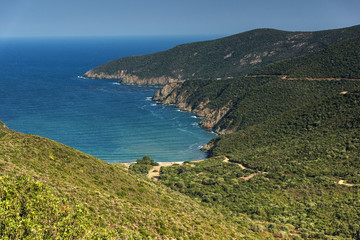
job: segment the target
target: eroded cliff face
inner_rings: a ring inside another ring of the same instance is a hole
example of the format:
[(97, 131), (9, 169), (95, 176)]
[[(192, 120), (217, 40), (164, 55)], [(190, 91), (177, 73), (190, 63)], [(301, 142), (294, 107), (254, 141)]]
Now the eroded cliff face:
[(153, 100), (161, 104), (168, 105), (174, 105), (184, 111), (194, 112), (199, 117), (203, 118), (200, 123), (200, 126), (204, 128), (211, 129), (219, 134), (230, 133), (234, 131), (224, 128), (220, 127), (219, 124), (230, 110), (232, 105), (230, 102), (221, 108), (219, 109), (213, 109), (207, 106), (210, 102), (210, 99), (205, 99), (198, 104), (192, 106), (189, 99), (192, 95), (188, 91), (181, 89), (182, 83), (171, 83), (166, 85), (155, 93)]
[(127, 73), (128, 72), (124, 70), (120, 70), (115, 73), (111, 74), (109, 74), (102, 72), (95, 72), (94, 70), (90, 70), (84, 74), (84, 77), (88, 78), (101, 79), (116, 79), (123, 84), (130, 85), (164, 85), (168, 83), (178, 82), (182, 82), (182, 80), (181, 79), (177, 79), (165, 76), (157, 77), (145, 78), (141, 78), (135, 75)]

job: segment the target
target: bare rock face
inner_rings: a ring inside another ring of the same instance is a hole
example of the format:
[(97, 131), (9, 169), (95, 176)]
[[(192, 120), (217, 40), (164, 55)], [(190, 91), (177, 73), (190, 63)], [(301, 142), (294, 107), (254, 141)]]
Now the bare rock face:
[(201, 127), (214, 130), (216, 133), (221, 134), (230, 133), (231, 131), (219, 127), (218, 124), (231, 109), (231, 103), (226, 104), (225, 106), (219, 109), (213, 109), (206, 106), (210, 103), (210, 99), (206, 99), (195, 106), (191, 105), (188, 100), (190, 96), (190, 93), (186, 91), (181, 89), (182, 83), (171, 83), (167, 84), (155, 93), (154, 97), (152, 98), (154, 101), (158, 101), (158, 103), (166, 105), (174, 105), (184, 111), (194, 112), (199, 117), (203, 118), (200, 123)]
[(200, 112), (205, 115), (203, 119), (200, 123), (200, 126), (205, 128), (212, 129), (217, 133), (220, 134), (228, 133), (226, 129), (223, 129), (218, 126), (218, 124), (230, 110), (230, 108), (229, 106), (225, 106), (217, 110), (213, 110), (208, 108), (206, 108)]
[(122, 84), (131, 85), (164, 85), (168, 83), (179, 82), (181, 82), (181, 80), (165, 76), (157, 77), (145, 78), (141, 78), (135, 75), (129, 74), (128, 74), (126, 70), (119, 70), (115, 73), (111, 74), (109, 74), (102, 72), (94, 72), (92, 69), (84, 74), (84, 77), (98, 79), (118, 79)]
[(152, 100), (157, 101), (164, 101), (167, 97), (168, 99), (170, 95), (174, 90), (175, 89), (181, 86), (181, 84), (179, 83), (169, 83), (171, 84), (167, 84), (161, 88), (161, 89), (156, 92), (152, 99)]
[(121, 75), (122, 76), (120, 72), (118, 73), (120, 74), (114, 74), (110, 75), (103, 72), (99, 73), (96, 73), (92, 70), (89, 71), (84, 74), (84, 77), (88, 78), (101, 79), (121, 79)]

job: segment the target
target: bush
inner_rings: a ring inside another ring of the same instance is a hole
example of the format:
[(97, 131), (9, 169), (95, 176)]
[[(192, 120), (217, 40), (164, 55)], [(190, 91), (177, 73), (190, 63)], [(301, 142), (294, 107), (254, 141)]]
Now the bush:
[(145, 165), (157, 166), (160, 164), (156, 163), (153, 159), (152, 160), (150, 156), (144, 156), (142, 159), (140, 158), (136, 160), (137, 165), (138, 164)]
[(148, 173), (151, 169), (154, 166), (158, 166), (159, 164), (154, 161), (150, 156), (145, 156), (142, 158), (137, 159), (135, 164), (131, 164), (129, 170), (131, 170), (133, 172), (143, 174), (148, 174)]

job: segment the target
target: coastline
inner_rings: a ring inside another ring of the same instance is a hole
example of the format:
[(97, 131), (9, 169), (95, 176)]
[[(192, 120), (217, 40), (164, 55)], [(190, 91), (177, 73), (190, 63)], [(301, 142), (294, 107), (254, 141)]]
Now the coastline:
[[(159, 181), (160, 177), (160, 173), (161, 167), (170, 167), (176, 165), (183, 165), (187, 163), (191, 165), (189, 166), (195, 166), (195, 165), (191, 163), (200, 162), (206, 160), (207, 158), (205, 159), (197, 160), (193, 161), (175, 162), (157, 162), (158, 164), (158, 166), (153, 166), (146, 175), (148, 179), (150, 179), (154, 181)], [(124, 167), (125, 170), (128, 171), (131, 165), (131, 164), (135, 164), (133, 163), (111, 163), (117, 165), (119, 164)]]
[[(153, 106), (154, 105), (171, 106), (177, 109), (176, 111), (191, 113), (196, 115), (191, 116), (192, 118), (202, 120), (198, 123), (196, 123), (201, 129), (215, 135), (207, 142), (202, 144), (199, 150), (206, 153), (206, 158), (208, 157), (209, 143), (215, 138), (223, 133), (221, 131), (217, 131), (214, 127), (219, 120), (220, 119), (213, 119), (213, 115), (219, 115), (216, 113), (212, 113), (208, 108), (199, 110), (200, 109), (194, 109), (189, 106), (185, 106), (184, 103), (180, 104), (173, 100), (171, 102), (165, 101), (161, 98), (167, 98), (173, 91), (175, 86), (179, 87), (185, 81), (181, 81), (164, 84), (148, 84), (130, 83), (122, 81), (117, 78), (104, 78), (87, 76), (86, 74), (77, 76), (78, 79), (102, 80), (109, 81), (114, 81), (114, 84), (128, 86), (134, 86), (148, 88), (153, 88), (158, 89), (152, 97), (147, 97), (146, 100), (154, 102)], [(182, 162), (175, 162), (180, 164), (184, 162)]]

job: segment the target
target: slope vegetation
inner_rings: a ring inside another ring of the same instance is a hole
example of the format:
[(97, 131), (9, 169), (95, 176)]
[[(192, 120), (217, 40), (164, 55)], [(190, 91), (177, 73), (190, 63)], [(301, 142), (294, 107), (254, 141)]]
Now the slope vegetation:
[(360, 79), (360, 38), (358, 37), (353, 39), (341, 42), (327, 48), (317, 53), (314, 53), (306, 56), (278, 62), (267, 66), (255, 72), (254, 74), (265, 75), (285, 75), (289, 77), (304, 78), (341, 78)]
[(319, 51), (337, 42), (353, 38), (360, 35), (360, 25), (348, 28), (314, 32), (290, 32), (271, 29), (259, 29), (246, 32), (224, 38), (211, 41), (199, 42), (177, 46), (169, 50), (152, 54), (140, 56), (133, 56), (122, 58), (106, 63), (87, 72), (84, 76), (91, 78), (102, 78), (119, 79), (126, 84), (165, 84), (171, 82), (176, 82), (189, 79), (197, 79), (201, 78), (208, 79), (234, 77), (242, 76), (270, 63)]
[(203, 117), (200, 126), (212, 129), (218, 133), (231, 133), (248, 127), (274, 117), (288, 110), (327, 96), (345, 91), (357, 90), (360, 86), (360, 81), (351, 81), (347, 80), (337, 81), (313, 81), (303, 80), (291, 81), (282, 79), (275, 77), (245, 77), (221, 81), (213, 80), (190, 80), (183, 83), (175, 83), (167, 85), (157, 92), (153, 98), (155, 100), (162, 104), (174, 104), (183, 110), (195, 112), (198, 116)]
[[(360, 93), (356, 91), (345, 94), (331, 95), (327, 98), (310, 103), (283, 113), (276, 117), (229, 135), (223, 135), (213, 140), (214, 146), (211, 152), (211, 157), (222, 156), (190, 165), (169, 167), (161, 169), (160, 180), (168, 186), (217, 208), (231, 210), (233, 214), (245, 213), (253, 219), (293, 225), (304, 239), (312, 238), (327, 239), (331, 238), (358, 239), (360, 235), (359, 223), (360, 219), (359, 203), (360, 191), (360, 142), (359, 138), (360, 128)], [(223, 163), (224, 155), (228, 157), (232, 163)], [(342, 185), (338, 183), (346, 181), (350, 185)], [(235, 163), (240, 163), (245, 169), (240, 168)]]
[(246, 218), (240, 217), (234, 218), (203, 206), (187, 197), (154, 183), (150, 182), (144, 177), (132, 175), (120, 166), (112, 165), (51, 140), (32, 135), (26, 135), (9, 130), (1, 122), (0, 127), (0, 237), (13, 239), (58, 238), (74, 239), (113, 238), (128, 239), (161, 238), (208, 239), (212, 238), (229, 239), (245, 237), (250, 238), (257, 238), (248, 228)]

